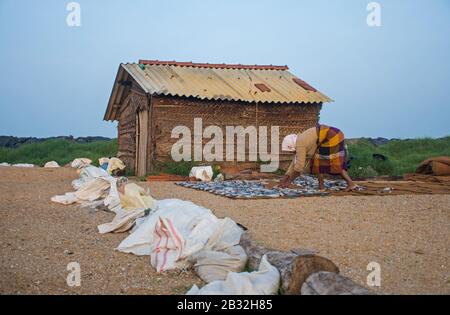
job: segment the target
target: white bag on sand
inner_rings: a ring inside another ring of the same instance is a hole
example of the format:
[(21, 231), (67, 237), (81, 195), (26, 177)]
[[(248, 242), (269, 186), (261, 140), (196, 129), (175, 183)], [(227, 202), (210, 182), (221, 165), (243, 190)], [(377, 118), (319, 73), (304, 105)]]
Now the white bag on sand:
[(50, 161), (46, 163), (45, 162), (44, 168), (57, 168), (61, 167), (59, 165), (56, 161)]
[[(204, 250), (228, 249), (238, 244), (243, 231), (230, 219), (219, 219), (212, 214), (210, 210), (197, 205), (189, 201), (174, 199), (158, 200), (156, 210), (150, 214), (139, 225), (118, 247), (119, 251), (141, 255), (151, 255), (151, 263), (158, 272), (191, 266), (197, 261), (196, 256)], [(223, 272), (217, 272), (210, 278), (216, 278), (218, 274), (223, 274)], [(235, 260), (231, 268), (236, 268)], [(207, 253), (200, 257), (208, 257)], [(231, 253), (239, 255), (232, 251)], [(204, 269), (206, 274), (208, 270)]]
[(229, 272), (239, 272), (243, 270), (247, 262), (247, 255), (241, 246), (238, 245), (221, 250), (223, 251), (203, 250), (201, 251), (195, 256), (196, 262), (194, 266), (196, 272), (201, 279), (207, 283), (219, 280), (225, 280)]
[(115, 233), (120, 233), (125, 232), (132, 228), (137, 218), (144, 216), (146, 210), (142, 209), (138, 209), (136, 210), (129, 210), (122, 213), (116, 215), (112, 222), (98, 225), (98, 231), (102, 234), (114, 232)]
[(111, 174), (115, 171), (117, 170), (121, 170), (125, 169), (126, 166), (125, 165), (120, 159), (114, 157), (110, 159), (109, 160), (107, 170), (108, 173)]
[(156, 209), (156, 201), (150, 194), (149, 190), (146, 190), (142, 187), (134, 183), (129, 183), (124, 186), (124, 194), (120, 194), (120, 200), (122, 208), (128, 210), (141, 209), (139, 208), (146, 209)]
[(92, 201), (97, 200), (101, 198), (105, 198), (107, 194), (106, 195), (106, 190), (110, 188), (110, 182), (101, 178), (97, 178), (92, 181), (88, 182), (75, 192), (75, 196), (81, 201)]
[(110, 182), (104, 179), (100, 178), (96, 178), (81, 186), (76, 192), (69, 192), (64, 195), (58, 195), (51, 198), (51, 201), (67, 205), (67, 204), (80, 203), (85, 201), (90, 202), (97, 200), (101, 198), (105, 198), (107, 195), (106, 191), (110, 188)]
[(78, 199), (73, 192), (69, 192), (64, 195), (59, 195), (51, 197), (51, 201), (57, 203), (59, 203), (65, 205), (73, 204), (78, 202)]
[(107, 191), (109, 187), (110, 191), (118, 191), (113, 188), (116, 184), (117, 179), (116, 179), (111, 176), (104, 170), (100, 168), (92, 166), (87, 166), (80, 170), (80, 178), (72, 181), (72, 185), (76, 191), (67, 193), (64, 195), (55, 196), (51, 198), (51, 201), (63, 204), (72, 204), (78, 202), (91, 202), (98, 199), (107, 197)]
[[(185, 201), (177, 199), (167, 199), (156, 201), (156, 208), (136, 230), (120, 243), (117, 249), (120, 251), (137, 255), (151, 255), (154, 245), (154, 233), (155, 227), (160, 217), (168, 219), (172, 222), (172, 224), (178, 227), (180, 233), (184, 236), (188, 237), (191, 231), (200, 223), (206, 221), (214, 226), (218, 219), (212, 214), (210, 210), (197, 205), (189, 201)], [(203, 242), (202, 247), (206, 244), (208, 237), (212, 234), (212, 230), (207, 236), (202, 238)]]
[(279, 271), (268, 262), (265, 254), (261, 260), (259, 270), (251, 273), (245, 272), (240, 273), (230, 272), (224, 281), (215, 281), (206, 285), (200, 289), (195, 285), (187, 292), (187, 295), (272, 295), (277, 294), (280, 283), (280, 276)]
[(204, 248), (197, 254), (193, 257), (196, 262), (194, 267), (201, 279), (208, 283), (217, 280), (224, 280), (230, 271), (239, 272), (244, 269), (247, 261), (247, 256), (245, 252), (239, 244), (242, 230), (234, 221), (229, 218), (226, 218), (219, 221), (214, 233), (210, 236), (208, 241)]
[(109, 162), (110, 159), (106, 157), (103, 157), (98, 159), (100, 167), (101, 166), (106, 163), (110, 163)]
[(201, 166), (197, 167), (193, 167), (190, 172), (189, 177), (194, 177), (199, 180), (209, 182), (207, 181), (211, 181), (213, 177), (213, 170), (211, 166)]
[(16, 167), (27, 168), (31, 168), (35, 167), (35, 165), (26, 163), (16, 163), (18, 164), (14, 164), (11, 166)]
[(71, 167), (74, 168), (80, 168), (91, 164), (93, 162), (89, 159), (85, 158), (75, 158), (71, 163)]
[(105, 170), (99, 167), (88, 165), (79, 170), (80, 174), (79, 173), (79, 178), (72, 181), (72, 187), (76, 190), (80, 189), (83, 186), (89, 182), (97, 178), (108, 178), (111, 176)]
[[(117, 214), (116, 215), (112, 222), (104, 224), (98, 226), (99, 233), (107, 233), (112, 232), (119, 233), (127, 231), (132, 228), (137, 219), (145, 215), (145, 209), (152, 209), (156, 207), (156, 201), (151, 197), (150, 193), (134, 183), (125, 184), (124, 190), (124, 194), (119, 194), (117, 191), (112, 194), (118, 194), (119, 199), (119, 204), (110, 208), (111, 203), (105, 199), (105, 205)], [(112, 200), (115, 198), (110, 194), (108, 197)], [(118, 186), (114, 184), (111, 189)]]

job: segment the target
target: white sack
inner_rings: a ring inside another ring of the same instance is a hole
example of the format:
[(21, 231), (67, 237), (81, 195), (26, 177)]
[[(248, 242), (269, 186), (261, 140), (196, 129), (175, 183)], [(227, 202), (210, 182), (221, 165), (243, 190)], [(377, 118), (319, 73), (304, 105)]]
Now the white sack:
[(195, 263), (195, 270), (201, 279), (208, 283), (218, 280), (224, 280), (229, 272), (239, 272), (244, 269), (247, 261), (247, 256), (244, 250), (238, 245), (243, 231), (234, 221), (229, 218), (226, 218), (219, 221), (215, 231), (210, 237), (206, 245), (198, 254), (194, 255)]
[(76, 191), (67, 193), (64, 195), (55, 196), (51, 198), (51, 201), (63, 204), (69, 204), (85, 202), (91, 202), (98, 199), (107, 197), (107, 190), (110, 189), (110, 194), (112, 189), (111, 187), (116, 185), (116, 179), (108, 175), (107, 172), (97, 167), (91, 166), (87, 166), (81, 170), (79, 179), (73, 181), (72, 185)]
[(35, 166), (36, 165), (25, 163), (17, 163), (19, 164), (14, 164), (11, 166), (16, 167), (27, 168), (31, 168)]
[[(197, 254), (204, 250), (215, 250), (215, 244), (219, 248), (229, 248), (238, 244), (243, 231), (230, 219), (219, 219), (212, 214), (210, 210), (197, 205), (191, 202), (174, 199), (157, 201), (156, 210), (143, 220), (140, 220), (139, 225), (118, 247), (119, 251), (141, 255), (151, 255), (151, 263), (158, 272), (191, 266), (196, 260)], [(216, 272), (215, 277), (221, 272)], [(226, 230), (222, 230), (227, 226)]]
[(72, 181), (72, 186), (75, 190), (79, 190), (81, 187), (97, 178), (109, 178), (110, 176), (107, 172), (107, 171), (99, 167), (88, 165), (79, 170), (80, 174), (79, 173), (79, 178)]
[(136, 210), (129, 210), (122, 213), (116, 215), (112, 222), (98, 225), (98, 229), (99, 233), (103, 234), (112, 232), (116, 233), (120, 233), (128, 231), (134, 224), (136, 219), (145, 215), (145, 209), (138, 209)]
[(97, 178), (87, 183), (83, 186), (77, 191), (75, 192), (75, 196), (81, 201), (92, 201), (97, 200), (101, 198), (105, 198), (107, 194), (106, 195), (106, 190), (110, 188), (110, 182), (107, 181), (101, 178)]
[(59, 165), (56, 161), (50, 161), (46, 163), (45, 162), (44, 168), (57, 168), (61, 167)]
[(261, 260), (259, 270), (251, 273), (245, 272), (240, 273), (230, 272), (224, 281), (215, 281), (206, 285), (200, 289), (195, 285), (187, 292), (187, 295), (272, 295), (277, 294), (280, 283), (280, 276), (279, 271), (268, 262), (265, 254)]
[[(210, 210), (197, 205), (189, 201), (185, 201), (177, 199), (168, 199), (164, 200), (160, 200), (156, 202), (156, 210), (145, 219), (134, 232), (121, 242), (117, 249), (120, 251), (137, 255), (150, 255), (152, 251), (154, 238), (153, 235), (156, 224), (160, 217), (167, 218), (179, 229), (181, 234), (188, 236), (193, 228), (195, 228), (200, 223), (205, 221), (215, 226), (218, 219), (212, 214)], [(203, 240), (202, 248), (213, 231), (210, 229), (206, 229), (205, 233), (209, 234), (200, 238)]]
[(58, 203), (66, 205), (73, 204), (78, 202), (78, 199), (73, 192), (69, 192), (64, 195), (59, 195), (51, 197), (51, 201), (57, 203)]
[(198, 167), (193, 167), (190, 172), (189, 177), (194, 177), (199, 180), (204, 181), (211, 181), (213, 177), (213, 170), (211, 166), (200, 166)]
[(104, 200), (104, 204), (112, 211), (116, 213), (116, 215), (112, 222), (97, 226), (100, 233), (107, 233), (112, 232), (119, 233), (127, 231), (134, 225), (137, 219), (144, 216), (146, 209), (154, 209), (156, 205), (156, 200), (153, 199), (148, 191), (146, 191), (141, 187), (133, 183), (126, 184), (124, 188), (124, 194), (119, 194), (117, 190), (117, 185), (115, 180), (113, 185), (111, 183), (111, 189), (108, 197)]
[(108, 173), (111, 174), (115, 171), (117, 170), (121, 170), (125, 169), (126, 166), (125, 165), (120, 159), (114, 157), (110, 159), (109, 160), (107, 170)]
[(103, 157), (98, 159), (100, 167), (101, 166), (106, 163), (110, 163), (109, 162), (110, 159), (106, 157)]
[(240, 272), (244, 269), (247, 262), (247, 255), (241, 246), (237, 245), (225, 249), (221, 251), (203, 250), (196, 255), (195, 271), (201, 279), (207, 283), (219, 280), (225, 280), (229, 272)]
[(91, 164), (93, 162), (89, 159), (85, 158), (75, 158), (71, 163), (71, 167), (74, 168), (80, 168)]

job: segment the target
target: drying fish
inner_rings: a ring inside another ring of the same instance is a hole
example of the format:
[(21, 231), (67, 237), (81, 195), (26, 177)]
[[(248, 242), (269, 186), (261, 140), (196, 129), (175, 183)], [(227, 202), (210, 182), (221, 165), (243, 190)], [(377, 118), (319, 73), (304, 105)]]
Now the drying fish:
[[(328, 192), (320, 191), (317, 179), (307, 175), (301, 175), (292, 183), (299, 188), (281, 188), (277, 187), (267, 188), (263, 182), (257, 181), (236, 180), (219, 182), (182, 182), (176, 184), (183, 187), (214, 193), (214, 194), (237, 199), (249, 199), (289, 197), (321, 196), (325, 196), (329, 194)], [(346, 183), (342, 180), (325, 180), (325, 187), (329, 190), (336, 191), (346, 189)]]

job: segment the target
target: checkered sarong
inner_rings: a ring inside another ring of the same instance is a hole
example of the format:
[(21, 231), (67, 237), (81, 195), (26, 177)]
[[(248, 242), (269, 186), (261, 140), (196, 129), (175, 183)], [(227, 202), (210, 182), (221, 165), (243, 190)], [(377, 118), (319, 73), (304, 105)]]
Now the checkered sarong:
[(310, 166), (312, 174), (331, 174), (333, 175), (340, 174), (342, 170), (347, 170), (346, 159), (345, 141), (343, 132), (336, 128), (323, 125), (317, 125), (318, 141), (317, 146), (317, 150), (313, 157), (312, 157)]

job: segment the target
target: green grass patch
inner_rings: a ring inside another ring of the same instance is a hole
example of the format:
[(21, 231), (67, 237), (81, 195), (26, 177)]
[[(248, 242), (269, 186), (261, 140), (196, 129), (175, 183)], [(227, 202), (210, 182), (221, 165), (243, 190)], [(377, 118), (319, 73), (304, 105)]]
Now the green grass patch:
[(171, 174), (185, 176), (189, 176), (190, 171), (192, 167), (197, 166), (198, 163), (193, 161), (182, 161), (178, 162), (172, 161), (168, 161), (170, 162), (162, 162), (156, 163), (156, 164), (153, 171), (150, 175), (157, 175), (161, 173)]
[[(349, 154), (353, 158), (349, 172), (350, 176), (357, 178), (380, 176), (381, 175), (397, 176), (414, 172), (419, 163), (428, 158), (438, 156), (450, 156), (450, 136), (436, 139), (429, 138), (405, 140), (394, 140), (382, 146), (375, 146), (367, 140), (358, 140), (356, 143), (348, 144)], [(388, 158), (387, 161), (380, 161), (373, 158), (374, 153), (382, 154)]]
[(62, 166), (72, 161), (73, 159), (82, 157), (91, 159), (94, 165), (98, 165), (98, 159), (102, 157), (107, 157), (116, 156), (117, 152), (117, 140), (101, 141), (96, 141), (89, 143), (78, 143), (74, 141), (58, 139), (54, 139), (41, 142), (21, 145), (17, 148), (0, 148), (0, 162), (6, 162), (11, 164), (20, 163), (30, 163), (35, 165), (42, 166), (49, 161), (55, 161)]

